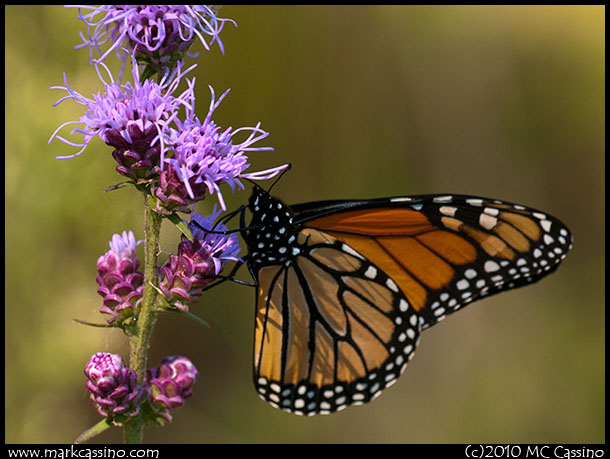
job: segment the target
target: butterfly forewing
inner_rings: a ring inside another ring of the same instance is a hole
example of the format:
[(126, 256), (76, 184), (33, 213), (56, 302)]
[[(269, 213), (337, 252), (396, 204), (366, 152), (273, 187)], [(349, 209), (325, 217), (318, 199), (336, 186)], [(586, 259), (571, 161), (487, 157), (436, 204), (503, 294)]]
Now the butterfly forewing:
[(361, 201), (350, 201), (343, 211), (338, 211), (335, 204), (323, 207), (319, 217), (309, 203), (303, 206), (308, 210), (298, 217), (302, 225), (320, 229), (346, 242), (369, 260), (384, 269), (386, 274), (396, 282), (410, 303), (422, 318), (424, 328), (431, 326), (449, 314), (479, 298), (537, 281), (555, 269), (571, 247), (572, 237), (566, 226), (555, 218), (536, 210), (498, 200), (458, 195), (429, 195), (417, 197), (391, 198), (385, 200)]

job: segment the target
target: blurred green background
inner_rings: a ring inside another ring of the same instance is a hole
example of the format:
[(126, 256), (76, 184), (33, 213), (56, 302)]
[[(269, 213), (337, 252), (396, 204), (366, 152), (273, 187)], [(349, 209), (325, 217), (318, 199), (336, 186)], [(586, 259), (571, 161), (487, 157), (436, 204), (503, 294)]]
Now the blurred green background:
[[(539, 208), (564, 220), (574, 233), (575, 247), (559, 271), (537, 285), (501, 294), (466, 309), (424, 333), (418, 352), (399, 382), (373, 403), (328, 416), (302, 418), (273, 409), (257, 397), (251, 380), (254, 290), (228, 283), (207, 293), (191, 310), (213, 325), (209, 329), (175, 315), (161, 317), (152, 338), (149, 365), (156, 366), (165, 355), (183, 354), (193, 359), (201, 374), (194, 394), (168, 427), (148, 429), (147, 442), (253, 443), (298, 442), (443, 442), (605, 442), (604, 224), (605, 14), (604, 6), (312, 6), (262, 7), (224, 6), (220, 16), (234, 18), (239, 28), (227, 25), (221, 36), (227, 53), (201, 51), (196, 72), (199, 115), (207, 111), (210, 83), (218, 93), (233, 88), (214, 116), (220, 126), (252, 126), (258, 121), (272, 134), (259, 145), (272, 145), (276, 151), (251, 154), (252, 171), (291, 161), (293, 168), (273, 190), (288, 202), (338, 198), (362, 198), (425, 193), (459, 193), (489, 196)], [(71, 87), (88, 96), (101, 88), (85, 50), (72, 50), (83, 27), (74, 10), (55, 6), (5, 6), (5, 442), (67, 443), (99, 420), (84, 387), (83, 366), (95, 351), (128, 354), (123, 334), (74, 324), (72, 317), (100, 323), (95, 266), (113, 234), (131, 228), (143, 240), (142, 198), (130, 188), (103, 194), (103, 188), (121, 181), (109, 149), (96, 138), (81, 157), (61, 162), (54, 158), (77, 151), (48, 138), (59, 124), (82, 116), (82, 107), (70, 101), (51, 107), (64, 92), (47, 88), (60, 84), (65, 70)], [(170, 225), (163, 225), (161, 261), (175, 250), (180, 235)], [(232, 194), (224, 189), (229, 209), (246, 202), (249, 191)], [(115, 428), (96, 439), (101, 442), (122, 442), (121, 430)], [(210, 212), (214, 197), (198, 205), (200, 212)]]

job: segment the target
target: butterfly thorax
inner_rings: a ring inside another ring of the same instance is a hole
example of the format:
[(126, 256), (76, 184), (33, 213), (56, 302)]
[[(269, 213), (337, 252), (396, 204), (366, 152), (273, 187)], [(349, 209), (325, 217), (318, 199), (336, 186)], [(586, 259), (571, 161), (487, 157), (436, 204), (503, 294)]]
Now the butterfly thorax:
[(272, 197), (262, 189), (255, 188), (249, 202), (249, 208), (252, 213), (252, 218), (245, 239), (248, 246), (249, 263), (255, 272), (260, 268), (267, 265), (288, 264), (300, 251), (297, 242), (298, 225), (293, 224), (293, 212), (289, 207), (278, 199)]

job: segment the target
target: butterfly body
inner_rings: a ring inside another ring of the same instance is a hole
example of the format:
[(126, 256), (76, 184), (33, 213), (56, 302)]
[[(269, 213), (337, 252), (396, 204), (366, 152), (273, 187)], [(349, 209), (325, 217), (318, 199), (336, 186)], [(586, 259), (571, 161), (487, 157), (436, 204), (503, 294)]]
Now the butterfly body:
[(572, 236), (560, 221), (544, 213), (522, 206), (485, 198), (456, 195), (427, 195), (366, 200), (324, 201), (289, 206), (255, 186), (249, 205), (253, 218), (243, 236), (248, 246), (248, 265), (257, 285), (254, 351), (254, 383), (259, 396), (275, 407), (301, 415), (325, 414), (370, 401), (395, 382), (413, 356), (421, 331), (475, 300), (508, 289), (535, 282), (556, 268), (571, 246)]
[(263, 266), (267, 264), (280, 264), (288, 262), (298, 254), (298, 247), (296, 243), (299, 227), (293, 223), (293, 211), (280, 200), (272, 197), (262, 190), (255, 188), (249, 203), (253, 216), (249, 227), (256, 227), (255, 231), (247, 232), (244, 238), (248, 246), (249, 264), (251, 271), (256, 272)]

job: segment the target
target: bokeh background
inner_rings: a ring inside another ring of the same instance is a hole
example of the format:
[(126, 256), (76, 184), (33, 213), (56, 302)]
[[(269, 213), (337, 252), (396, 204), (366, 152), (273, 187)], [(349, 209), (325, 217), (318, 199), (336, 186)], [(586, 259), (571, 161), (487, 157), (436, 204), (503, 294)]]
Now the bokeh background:
[[(221, 36), (227, 53), (201, 51), (196, 72), (199, 115), (207, 111), (210, 83), (218, 93), (233, 88), (214, 116), (220, 126), (253, 126), (258, 120), (271, 134), (261, 145), (272, 145), (276, 151), (251, 154), (252, 171), (291, 161), (293, 168), (273, 190), (288, 202), (338, 198), (361, 198), (440, 192), (490, 196), (542, 209), (564, 220), (575, 234), (575, 246), (560, 270), (537, 285), (501, 294), (467, 308), (424, 333), (417, 353), (399, 382), (374, 402), (329, 416), (302, 418), (273, 409), (256, 396), (251, 380), (254, 293), (251, 288), (226, 284), (207, 293), (191, 310), (212, 324), (209, 329), (173, 314), (161, 317), (153, 334), (149, 363), (155, 367), (165, 355), (183, 354), (193, 359), (201, 374), (194, 395), (167, 428), (147, 430), (148, 442), (257, 443), (391, 442), (396, 443), (605, 442), (604, 283), (605, 266), (604, 143), (605, 101), (604, 6), (224, 6), (220, 16), (234, 18), (239, 27), (227, 25)], [(142, 198), (131, 188), (104, 194), (102, 189), (120, 181), (108, 148), (96, 139), (79, 158), (60, 162), (55, 157), (76, 151), (57, 141), (46, 143), (57, 125), (82, 115), (82, 107), (70, 101), (51, 108), (63, 92), (47, 88), (62, 84), (62, 72), (67, 72), (70, 86), (88, 96), (101, 88), (85, 50), (72, 50), (83, 27), (73, 10), (55, 6), (5, 6), (5, 442), (67, 443), (99, 420), (84, 387), (83, 365), (95, 351), (128, 354), (123, 334), (77, 325), (73, 317), (100, 323), (95, 264), (113, 234), (130, 228), (143, 239)], [(171, 225), (163, 225), (161, 261), (175, 249), (180, 236)], [(249, 191), (233, 194), (225, 188), (229, 209), (246, 202)], [(121, 430), (114, 429), (95, 439), (100, 442), (122, 442)], [(214, 197), (198, 205), (200, 212), (210, 212)]]

